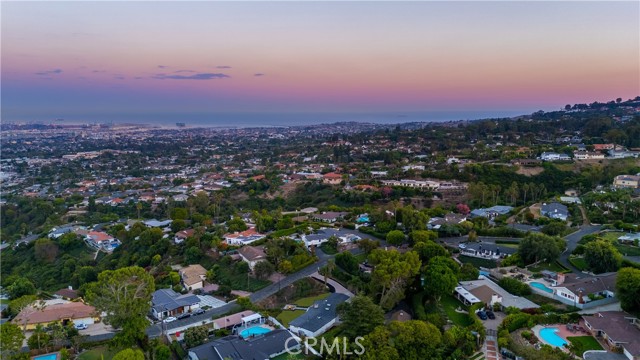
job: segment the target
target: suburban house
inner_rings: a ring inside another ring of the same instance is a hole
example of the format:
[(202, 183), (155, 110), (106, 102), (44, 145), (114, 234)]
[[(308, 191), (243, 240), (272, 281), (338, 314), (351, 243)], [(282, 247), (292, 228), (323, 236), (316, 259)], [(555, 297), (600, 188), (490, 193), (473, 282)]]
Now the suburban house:
[(282, 329), (277, 329), (259, 337), (244, 339), (239, 336), (235, 335), (224, 337), (189, 349), (188, 356), (190, 360), (206, 360), (247, 359), (270, 359), (282, 354), (289, 350), (300, 349), (300, 343), (292, 335), (289, 331)]
[(169, 289), (162, 289), (155, 291), (152, 295), (152, 309), (151, 307), (152, 314), (156, 319), (161, 320), (170, 316), (175, 316), (183, 313), (187, 313), (195, 309), (199, 308), (200, 299), (196, 295), (190, 294), (180, 295), (182, 294), (176, 293), (173, 289), (167, 288)]
[(631, 233), (618, 237), (618, 239), (617, 240), (622, 243), (635, 243), (636, 241), (640, 241), (640, 233)]
[(192, 229), (186, 229), (184, 230), (179, 231), (175, 234), (174, 241), (175, 244), (179, 244), (186, 240), (189, 237), (193, 236), (196, 230)]
[(395, 186), (415, 188), (423, 188), (435, 190), (441, 185), (437, 182), (433, 181), (425, 181), (415, 180), (403, 179), (401, 180), (383, 180), (381, 184), (388, 186)]
[(235, 246), (240, 246), (247, 245), (259, 240), (263, 239), (266, 235), (258, 233), (254, 228), (248, 228), (250, 229), (240, 232), (228, 233), (223, 236), (225, 241), (228, 245)]
[(55, 298), (67, 300), (74, 300), (79, 298), (78, 292), (75, 290), (73, 290), (72, 286), (68, 286), (68, 288), (65, 288), (57, 291), (53, 294)]
[(491, 220), (501, 215), (505, 215), (512, 211), (514, 207), (508, 206), (503, 206), (497, 205), (489, 208), (485, 208), (475, 209), (471, 211), (470, 216), (471, 218), (480, 217), (485, 217)]
[(546, 161), (568, 161), (572, 159), (569, 155), (560, 153), (550, 152), (543, 152), (540, 157), (541, 160)]
[(350, 299), (346, 294), (332, 293), (325, 299), (317, 301), (303, 314), (289, 323), (289, 328), (292, 333), (309, 337), (316, 337), (324, 333), (334, 325), (338, 320), (338, 316), (335, 308), (340, 304)]
[(635, 189), (640, 187), (640, 175), (619, 175), (614, 178), (613, 186), (617, 188), (628, 188)]
[(617, 277), (617, 273), (607, 273), (592, 277), (577, 278), (574, 273), (558, 277), (556, 285), (551, 288), (557, 299), (565, 303), (576, 306), (585, 304), (598, 299), (611, 298), (615, 297), (615, 286)]
[(593, 144), (593, 147), (595, 151), (598, 151), (611, 150), (615, 148), (615, 145), (610, 143), (608, 144)]
[(461, 281), (454, 291), (454, 296), (464, 304), (469, 306), (479, 302), (483, 303), (487, 306), (492, 307), (496, 304), (500, 304), (502, 309), (509, 307), (515, 307), (519, 309), (534, 309), (540, 307), (531, 301), (523, 297), (513, 295), (505, 290), (497, 284), (486, 277), (481, 275), (477, 280), (467, 281)]
[(330, 173), (324, 174), (323, 177), (323, 183), (333, 185), (339, 185), (342, 181), (342, 175), (337, 173), (331, 172)]
[(574, 154), (574, 158), (577, 160), (583, 160), (600, 159), (604, 159), (605, 157), (603, 153), (597, 152), (579, 151), (575, 151)]
[(324, 213), (312, 215), (312, 220), (320, 222), (333, 223), (344, 218), (344, 216), (348, 215), (348, 213), (346, 212), (324, 212)]
[(143, 222), (145, 226), (154, 228), (152, 227), (164, 228), (171, 225), (172, 221), (173, 220), (169, 220), (159, 221), (155, 219), (151, 219)]
[(640, 152), (636, 151), (620, 150), (615, 150), (613, 149), (608, 151), (608, 156), (611, 158), (618, 159), (625, 158), (629, 158), (633, 157), (634, 158), (638, 158), (639, 155), (640, 157)]
[(85, 240), (90, 246), (94, 248), (103, 250), (107, 252), (111, 252), (120, 245), (120, 241), (105, 232), (97, 231), (89, 231), (85, 236)]
[(54, 239), (56, 239), (63, 235), (67, 233), (73, 232), (82, 227), (78, 227), (73, 225), (66, 225), (58, 228), (54, 228), (48, 233), (48, 237)]
[(87, 305), (81, 302), (59, 302), (41, 307), (33, 304), (24, 308), (12, 321), (15, 324), (28, 330), (33, 330), (39, 325), (45, 326), (57, 321), (64, 325), (71, 324), (94, 324), (100, 320), (96, 309), (92, 306)]
[(582, 318), (586, 326), (594, 337), (602, 340), (614, 351), (620, 351), (630, 360), (635, 360), (640, 359), (640, 323), (636, 317), (622, 311), (610, 311), (606, 312), (599, 312), (593, 315), (583, 315)]
[(427, 225), (427, 229), (433, 229), (437, 230), (444, 225), (454, 225), (459, 224), (467, 220), (467, 218), (465, 215), (452, 213), (448, 213), (443, 217), (434, 217), (430, 219)]
[(541, 215), (552, 219), (556, 219), (566, 221), (569, 216), (569, 211), (566, 205), (554, 202), (552, 203), (543, 203), (540, 211)]
[(263, 317), (261, 315), (250, 310), (243, 311), (226, 316), (213, 320), (213, 327), (215, 330), (220, 329), (226, 329), (231, 330), (238, 327), (241, 327), (251, 321), (255, 320), (256, 317), (261, 318)]
[(333, 236), (334, 236), (338, 239), (340, 243), (346, 243), (358, 241), (361, 237), (350, 232), (340, 229), (326, 228), (322, 228), (313, 234), (305, 235), (304, 234), (299, 237), (304, 242), (306, 247), (309, 248), (312, 246), (318, 246), (326, 242)]
[(186, 267), (179, 270), (183, 285), (189, 291), (193, 290), (200, 289), (204, 286), (204, 280), (206, 279), (206, 275), (207, 271), (199, 264), (191, 265)]
[(266, 261), (266, 254), (264, 250), (264, 247), (260, 246), (256, 247), (248, 245), (238, 249), (238, 253), (243, 261), (249, 264), (249, 266), (252, 271), (257, 263), (261, 261)]

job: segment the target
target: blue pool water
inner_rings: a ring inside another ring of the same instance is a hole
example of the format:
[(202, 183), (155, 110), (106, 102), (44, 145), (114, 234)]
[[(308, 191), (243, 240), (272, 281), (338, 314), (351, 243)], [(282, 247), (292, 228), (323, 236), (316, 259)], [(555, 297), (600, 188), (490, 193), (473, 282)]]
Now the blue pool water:
[(49, 354), (43, 355), (34, 357), (34, 360), (56, 360), (57, 358), (57, 353), (51, 353)]
[(553, 346), (559, 347), (563, 347), (567, 342), (555, 333), (559, 330), (556, 328), (543, 328), (540, 332), (540, 336), (544, 341)]
[(553, 293), (553, 290), (549, 288), (543, 284), (538, 282), (531, 282), (530, 285), (531, 286), (549, 293)]
[(271, 330), (270, 329), (256, 326), (257, 327), (253, 327), (243, 330), (240, 334), (241, 338), (246, 338), (252, 336), (265, 334), (271, 332)]
[(367, 216), (362, 216), (357, 219), (357, 222), (362, 223), (369, 222), (369, 217)]

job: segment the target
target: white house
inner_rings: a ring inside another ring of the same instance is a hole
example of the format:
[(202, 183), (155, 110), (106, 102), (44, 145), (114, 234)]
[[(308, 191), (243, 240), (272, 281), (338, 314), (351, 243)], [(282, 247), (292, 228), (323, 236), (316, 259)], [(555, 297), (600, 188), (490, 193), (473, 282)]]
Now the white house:
[(350, 298), (346, 294), (333, 293), (326, 298), (315, 302), (312, 306), (308, 308), (307, 312), (289, 323), (289, 328), (292, 333), (309, 337), (316, 337), (324, 333), (332, 327), (338, 320), (338, 316), (336, 311), (336, 307)]

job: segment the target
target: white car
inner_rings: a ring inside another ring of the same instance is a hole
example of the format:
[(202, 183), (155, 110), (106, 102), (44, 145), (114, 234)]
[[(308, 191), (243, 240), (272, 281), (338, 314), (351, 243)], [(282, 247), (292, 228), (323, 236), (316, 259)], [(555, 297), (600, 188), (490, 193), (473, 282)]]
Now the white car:
[(83, 330), (88, 329), (88, 325), (83, 323), (79, 323), (81, 324), (76, 324), (75, 327), (77, 330)]
[(169, 323), (177, 320), (177, 318), (175, 317), (168, 317), (163, 320), (164, 323)]
[(457, 246), (461, 249), (466, 249), (466, 245), (463, 243), (461, 243)]

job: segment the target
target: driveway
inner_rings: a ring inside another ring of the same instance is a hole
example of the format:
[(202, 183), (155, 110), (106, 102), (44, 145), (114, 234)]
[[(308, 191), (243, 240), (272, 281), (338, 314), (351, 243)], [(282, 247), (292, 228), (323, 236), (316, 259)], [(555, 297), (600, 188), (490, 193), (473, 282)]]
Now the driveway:
[(598, 232), (601, 228), (601, 225), (582, 225), (579, 230), (575, 232), (564, 237), (567, 247), (565, 251), (561, 254), (558, 260), (564, 266), (570, 269), (577, 274), (581, 274), (581, 276), (591, 276), (584, 273), (572, 265), (569, 261), (569, 256), (578, 245), (578, 243), (584, 236)]
[(500, 312), (494, 312), (495, 316), (495, 319), (493, 319), (481, 320), (484, 325), (485, 329), (490, 330), (497, 330), (499, 326), (506, 316), (504, 313)]
[(107, 325), (102, 322), (99, 323), (91, 324), (89, 324), (87, 329), (83, 330), (79, 330), (79, 333), (82, 335), (94, 336), (106, 334), (115, 332), (111, 326)]

